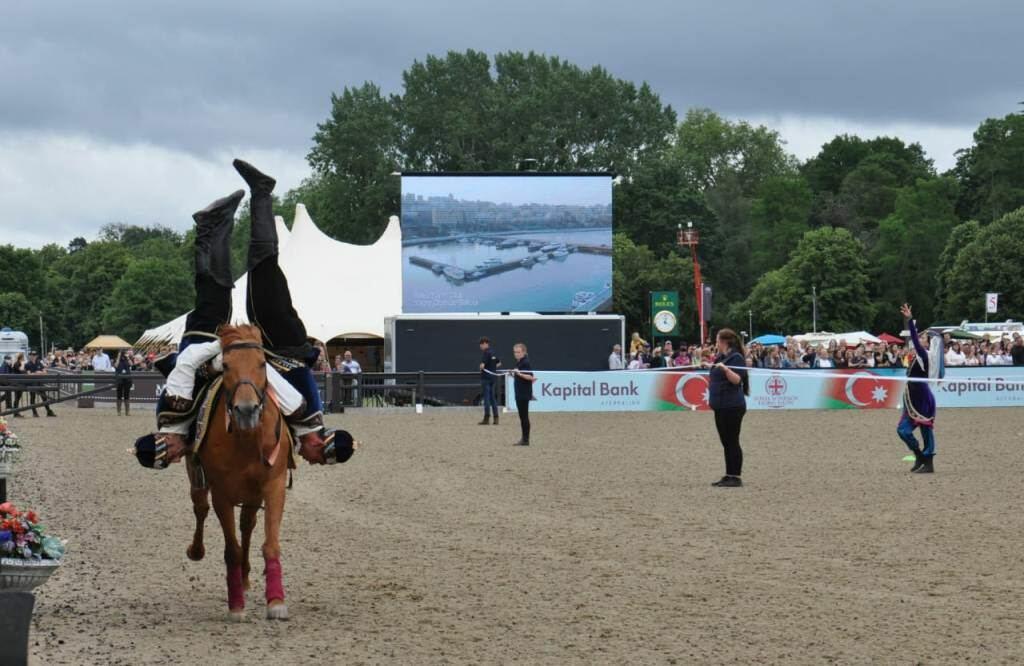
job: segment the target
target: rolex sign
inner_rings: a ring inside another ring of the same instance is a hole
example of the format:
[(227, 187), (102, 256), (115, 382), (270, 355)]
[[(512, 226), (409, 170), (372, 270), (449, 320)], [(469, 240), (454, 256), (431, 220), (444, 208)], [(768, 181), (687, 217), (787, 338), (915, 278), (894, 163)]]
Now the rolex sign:
[(651, 306), (652, 338), (675, 336), (679, 334), (678, 313), (679, 296), (677, 291), (657, 291), (651, 293)]

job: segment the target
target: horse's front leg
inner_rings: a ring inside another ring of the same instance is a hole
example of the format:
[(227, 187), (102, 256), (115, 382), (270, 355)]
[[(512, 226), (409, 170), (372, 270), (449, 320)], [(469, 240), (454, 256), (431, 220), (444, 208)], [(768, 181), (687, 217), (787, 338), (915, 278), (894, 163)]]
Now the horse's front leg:
[(256, 518), (259, 507), (252, 505), (243, 505), (240, 514), (241, 544), (241, 561), (243, 581), (243, 587), (246, 591), (250, 589), (250, 582), (249, 578), (250, 570), (250, 551), (251, 539), (256, 523)]
[(265, 562), (265, 577), (267, 608), (267, 619), (288, 619), (288, 614), (283, 586), (279, 538), (285, 499), (285, 472), (269, 482), (264, 486), (265, 510), (265, 540), (262, 551)]
[(197, 561), (202, 560), (205, 554), (204, 539), (204, 524), (210, 510), (209, 497), (209, 491), (208, 487), (196, 488), (195, 475), (197, 471), (191, 461), (187, 459), (186, 466), (190, 480), (191, 496), (196, 523), (192, 542), (187, 549), (187, 556), (190, 560)]
[(236, 532), (234, 506), (223, 498), (217, 497), (215, 492), (213, 498), (214, 509), (221, 524), (224, 535), (225, 547), (224, 556), (227, 574), (228, 600), (229, 612), (233, 618), (242, 620), (245, 602), (241, 561), (241, 549)]

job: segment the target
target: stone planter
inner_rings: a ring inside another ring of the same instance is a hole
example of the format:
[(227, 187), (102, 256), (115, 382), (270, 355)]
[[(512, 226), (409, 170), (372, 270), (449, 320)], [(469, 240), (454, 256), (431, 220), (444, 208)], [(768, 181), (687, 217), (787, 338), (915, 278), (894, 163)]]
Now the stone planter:
[(42, 584), (60, 567), (60, 561), (47, 559), (39, 560), (27, 560), (15, 558), (0, 558), (0, 592), (15, 591), (29, 591)]

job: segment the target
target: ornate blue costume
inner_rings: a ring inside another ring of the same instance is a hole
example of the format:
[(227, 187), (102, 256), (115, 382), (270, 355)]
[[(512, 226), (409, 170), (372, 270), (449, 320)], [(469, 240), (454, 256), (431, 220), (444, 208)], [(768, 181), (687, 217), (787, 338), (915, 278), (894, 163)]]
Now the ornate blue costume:
[[(915, 456), (915, 464), (911, 471), (918, 473), (931, 473), (933, 469), (933, 458), (935, 454), (934, 423), (936, 412), (936, 401), (928, 382), (919, 380), (937, 379), (944, 373), (941, 336), (935, 336), (930, 342), (931, 350), (927, 349), (921, 344), (916, 323), (912, 318), (908, 320), (909, 338), (914, 347), (915, 355), (907, 370), (908, 377), (918, 380), (906, 382), (903, 395), (903, 410), (896, 432)], [(914, 434), (914, 429), (920, 429), (923, 449)]]

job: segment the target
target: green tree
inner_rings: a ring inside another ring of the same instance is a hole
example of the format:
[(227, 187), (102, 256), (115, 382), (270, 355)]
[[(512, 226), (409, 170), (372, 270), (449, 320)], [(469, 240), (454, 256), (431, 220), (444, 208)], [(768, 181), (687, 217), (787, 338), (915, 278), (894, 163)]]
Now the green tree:
[(103, 330), (121, 336), (130, 342), (136, 340), (146, 328), (164, 323), (171, 317), (187, 311), (193, 306), (194, 296), (191, 275), (180, 270), (180, 266), (176, 261), (151, 257), (131, 262), (115, 285), (102, 313)]
[(46, 319), (68, 331), (71, 338), (67, 343), (79, 347), (96, 335), (103, 332), (102, 314), (111, 297), (112, 290), (132, 260), (128, 250), (118, 243), (103, 241), (90, 243), (81, 249), (71, 253), (54, 264), (52, 271), (67, 278), (61, 283), (62, 293), (58, 294), (62, 306), (59, 311), (46, 313)]
[(973, 146), (957, 152), (957, 163), (952, 173), (961, 184), (960, 196), (956, 210), (962, 219), (977, 219), (983, 223), (991, 221), (1024, 205), (1024, 114), (1009, 114), (1002, 119), (986, 119), (975, 132)]
[(790, 333), (812, 330), (812, 287), (816, 287), (818, 295), (818, 326), (820, 330), (845, 331), (863, 329), (872, 318), (873, 310), (868, 291), (869, 280), (868, 267), (863, 244), (845, 229), (821, 228), (806, 233), (792, 253), (784, 266), (765, 275), (758, 283), (747, 300), (736, 305), (730, 310), (730, 319), (745, 329), (748, 310), (752, 311), (756, 331)]
[(766, 180), (759, 189), (757, 198), (753, 201), (751, 210), (752, 234), (751, 272), (756, 276), (762, 275), (768, 271), (782, 266), (805, 233), (809, 230), (808, 223), (812, 200), (812, 193), (802, 175), (772, 177)]
[(0, 326), (22, 331), (28, 335), (31, 344), (35, 345), (39, 342), (38, 308), (21, 292), (2, 292), (0, 296)]
[(399, 142), (402, 131), (392, 104), (382, 96), (378, 87), (369, 82), (358, 88), (345, 88), (341, 95), (332, 95), (331, 117), (319, 126), (313, 138), (314, 146), (307, 158), (315, 174), (285, 197), (286, 201), (301, 201), (324, 231), (340, 240), (359, 243), (373, 242), (384, 230), (389, 216), (398, 212), (400, 182), (392, 173), (399, 169)]
[(890, 328), (900, 324), (898, 308), (902, 302), (912, 302), (916, 318), (924, 322), (932, 322), (935, 316), (936, 267), (948, 237), (957, 222), (954, 208), (957, 194), (957, 183), (951, 178), (920, 179), (915, 186), (901, 189), (896, 200), (894, 212), (880, 222), (878, 242), (873, 253), (877, 270), (876, 282), (878, 286), (879, 318), (875, 324), (880, 328)]
[(935, 273), (936, 292), (935, 296), (936, 310), (935, 316), (939, 322), (958, 323), (962, 320), (962, 313), (949, 306), (948, 294), (950, 286), (950, 277), (957, 257), (962, 249), (971, 243), (977, 236), (981, 229), (981, 225), (974, 219), (960, 224), (953, 228), (939, 257)]
[(964, 319), (979, 319), (984, 316), (984, 292), (999, 292), (1000, 296), (998, 318), (1024, 319), (1024, 264), (1024, 206), (981, 228), (973, 239), (959, 251), (948, 277), (944, 310), (953, 321)]
[(676, 112), (663, 104), (647, 83), (639, 85), (613, 77), (604, 68), (597, 66), (585, 70), (567, 61), (534, 53), (507, 52), (497, 54), (494, 59), (495, 70), (493, 112), (490, 120), (495, 123), (490, 141), (494, 150), (493, 162), (481, 166), (493, 169), (514, 169), (523, 158), (536, 158), (540, 171), (603, 170), (629, 176), (635, 168), (667, 147), (676, 122)]
[(614, 306), (616, 312), (625, 315), (628, 329), (639, 331), (644, 338), (650, 330), (650, 292), (660, 290), (677, 290), (680, 294), (680, 327), (684, 337), (695, 341), (698, 337), (692, 264), (689, 260), (672, 253), (660, 259), (648, 247), (634, 243), (623, 234), (614, 234), (613, 249), (615, 256), (613, 271)]
[(1, 245), (0, 250), (0, 283), (6, 291), (23, 293), (30, 301), (34, 301), (42, 297), (43, 276), (44, 272), (37, 253), (29, 249), (17, 248), (10, 245)]
[(892, 212), (899, 188), (912, 186), (920, 179), (935, 177), (933, 162), (927, 158), (921, 146), (915, 143), (907, 144), (895, 137), (879, 137), (868, 140), (849, 135), (840, 135), (822, 147), (821, 151), (802, 166), (801, 171), (814, 194), (811, 217), (812, 226), (835, 226), (849, 229), (870, 247), (875, 243), (877, 223)]
[(99, 231), (99, 241), (116, 242), (123, 244), (127, 249), (132, 249), (154, 239), (162, 240), (173, 245), (179, 245), (181, 241), (181, 234), (169, 228), (160, 225), (144, 226), (117, 223), (104, 225)]
[(927, 178), (935, 175), (933, 162), (927, 158), (922, 147), (918, 143), (907, 144), (895, 137), (879, 137), (868, 140), (852, 135), (843, 134), (836, 137), (822, 147), (821, 151), (802, 166), (801, 170), (813, 192), (818, 193), (826, 192), (839, 193), (848, 175), (870, 158), (874, 164), (891, 173), (900, 186), (912, 185), (920, 178)]

